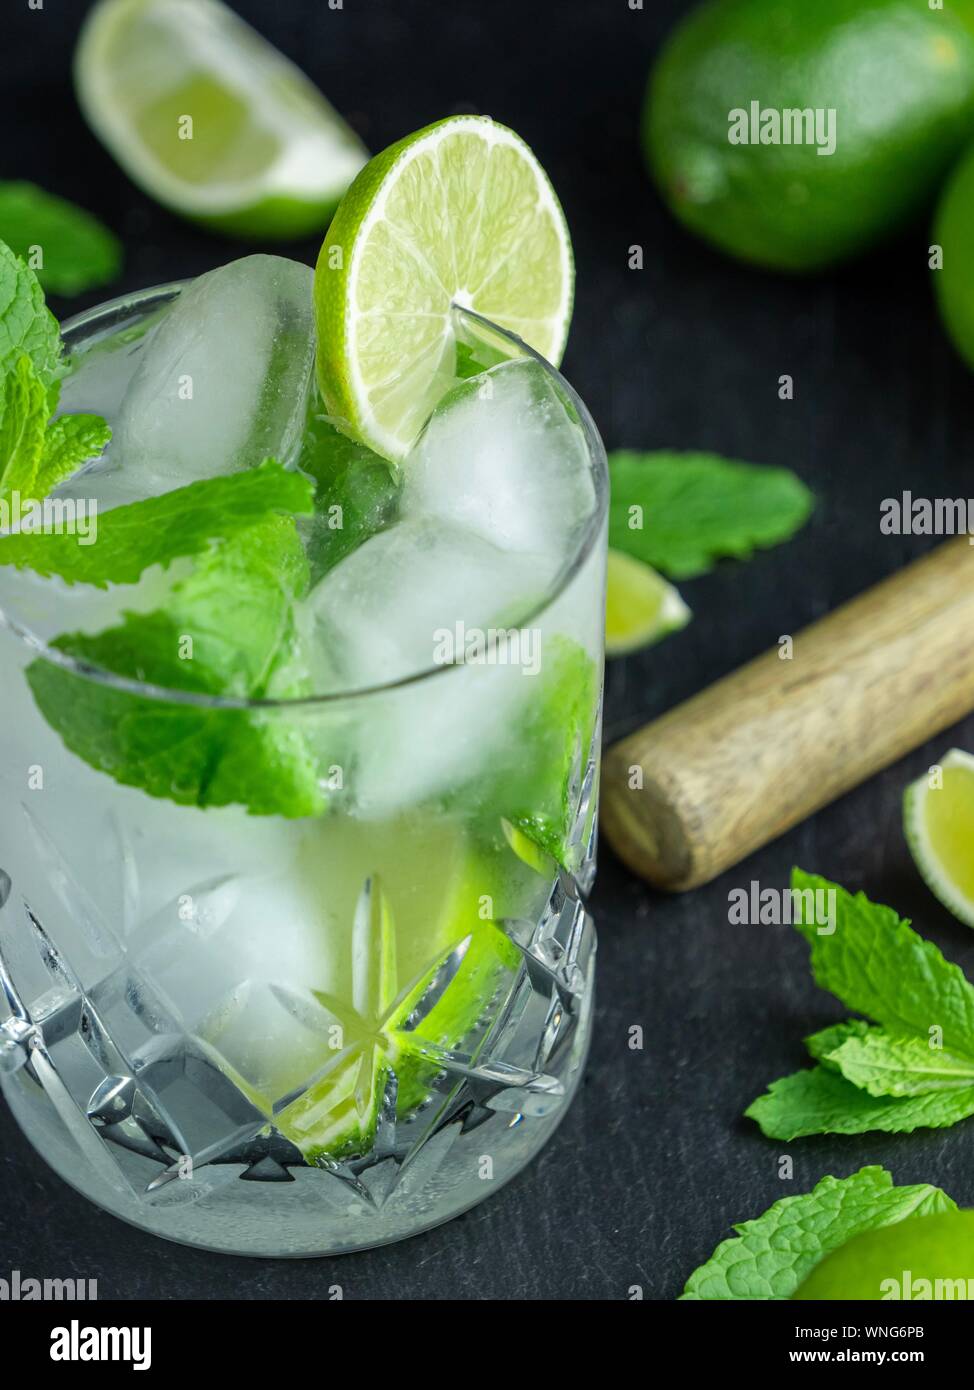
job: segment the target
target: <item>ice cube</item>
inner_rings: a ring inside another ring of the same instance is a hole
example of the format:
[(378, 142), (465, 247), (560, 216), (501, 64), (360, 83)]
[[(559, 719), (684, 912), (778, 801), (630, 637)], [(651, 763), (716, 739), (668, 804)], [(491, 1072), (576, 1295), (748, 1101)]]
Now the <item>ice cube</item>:
[(473, 784), (515, 735), (518, 716), (536, 688), (524, 664), (468, 664), (363, 700), (357, 710), (356, 738), (350, 745), (354, 759), (345, 783), (357, 817), (379, 821)]
[(313, 272), (305, 265), (274, 256), (254, 254), (197, 278), (180, 296), (150, 340), (122, 403), (112, 447), (112, 468), (139, 480), (141, 495), (155, 495), (203, 478), (218, 476), (257, 466), (267, 455), (289, 463), (300, 443), (311, 382), (315, 344), (312, 295)]
[(556, 572), (551, 556), (507, 555), (478, 534), (419, 517), (399, 523), (369, 539), (326, 575), (309, 599), (301, 622), (308, 640), (317, 691), (365, 688), (410, 676), (451, 660), (459, 623), (462, 632), (512, 626), (529, 615), (542, 599)]
[(96, 338), (79, 352), (71, 352), (65, 360), (66, 375), (61, 379), (57, 413), (95, 413), (110, 421), (116, 419), (132, 379), (166, 315), (166, 308), (153, 311), (130, 326)]
[(324, 762), (350, 760), (344, 771), (347, 791), (359, 814), (378, 818), (459, 785), (474, 774), (510, 722), (512, 705), (523, 700), (531, 682), (524, 679), (540, 640), (532, 615), (556, 574), (552, 557), (504, 553), (477, 534), (419, 518), (398, 524), (369, 539), (326, 576), (306, 603), (302, 624), (312, 658), (315, 689), (320, 692), (376, 686), (445, 665), (454, 666), (409, 685), (358, 700), (340, 757), (324, 749)]
[(404, 464), (403, 516), (433, 516), (452, 526), (462, 526), (504, 550), (542, 554), (568, 560), (595, 507), (595, 493), (584, 430), (564, 390), (534, 358), (505, 362), (463, 383), (440, 403)]

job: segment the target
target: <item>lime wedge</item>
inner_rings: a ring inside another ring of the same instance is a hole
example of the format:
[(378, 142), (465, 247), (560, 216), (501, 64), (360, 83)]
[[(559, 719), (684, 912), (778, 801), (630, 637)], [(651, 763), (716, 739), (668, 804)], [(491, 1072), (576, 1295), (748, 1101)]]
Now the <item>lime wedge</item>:
[(319, 382), (330, 414), (348, 422), (364, 442), (388, 459), (401, 460), (457, 372), (456, 307), (471, 309), (517, 335), (557, 366), (567, 341), (573, 298), (573, 258), (564, 215), (549, 181), (531, 150), (515, 133), (485, 117), (459, 115), (430, 126), (389, 147), (366, 166), (343, 199), (318, 260), (315, 285)]
[(928, 774), (907, 788), (904, 799), (904, 829), (912, 855), (923, 878), (933, 893), (954, 916), (967, 925), (974, 927), (974, 755), (954, 749), (941, 760), (942, 785), (932, 785)]
[(673, 586), (647, 564), (625, 553), (610, 548), (608, 555), (606, 615), (606, 655), (613, 658), (653, 644), (666, 635), (682, 628), (691, 620), (691, 611)]
[(795, 1300), (914, 1301), (953, 1301), (974, 1299), (974, 1211), (955, 1212), (916, 1217), (857, 1235), (818, 1264), (792, 1296)]
[(228, 233), (247, 236), (296, 237), (326, 226), (344, 191), (369, 156), (357, 138), (304, 75), (219, 0), (100, 0), (84, 25), (76, 54), (75, 77), (79, 102), (89, 124), (136, 185), (174, 211)]

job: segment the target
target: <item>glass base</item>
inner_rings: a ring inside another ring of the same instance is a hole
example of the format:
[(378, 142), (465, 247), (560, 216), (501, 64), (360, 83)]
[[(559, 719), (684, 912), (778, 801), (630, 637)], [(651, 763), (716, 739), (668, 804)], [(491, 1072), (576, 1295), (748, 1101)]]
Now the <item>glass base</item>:
[(255, 1257), (290, 1258), (337, 1255), (371, 1248), (417, 1235), (447, 1221), (488, 1198), (519, 1173), (550, 1138), (566, 1112), (583, 1070), (589, 1037), (588, 1022), (579, 1033), (570, 1088), (555, 1111), (547, 1116), (495, 1115), (465, 1134), (461, 1119), (430, 1141), (428, 1159), (403, 1173), (390, 1160), (388, 1172), (378, 1163), (357, 1193), (323, 1170), (298, 1165), (276, 1181), (244, 1180), (248, 1169), (240, 1164), (216, 1164), (207, 1169), (205, 1183), (177, 1183), (149, 1204), (110, 1186), (85, 1164), (46, 1097), (23, 1073), (3, 1084), (5, 1098), (27, 1138), (60, 1177), (84, 1196), (121, 1219), (156, 1236), (210, 1251)]
[[(250, 1142), (249, 1152), (231, 1155), (147, 1192), (161, 1171), (158, 1160), (127, 1150), (117, 1172), (91, 1163), (48, 1094), (27, 1066), (3, 1078), (2, 1091), (18, 1123), (39, 1154), (69, 1185), (112, 1214), (152, 1234), (198, 1248), (232, 1254), (281, 1258), (335, 1255), (378, 1246), (421, 1233), (478, 1204), (515, 1176), (547, 1142), (566, 1112), (582, 1074), (590, 1040), (592, 1004), (591, 976), (588, 971), (588, 986), (574, 1014), (569, 1046), (547, 1062), (546, 1074), (557, 1079), (559, 1092), (544, 1103), (537, 1097), (521, 1098), (534, 1113), (518, 1108), (503, 1080), (503, 1063), (496, 1063), (494, 1087), (482, 1080), (462, 1084), (434, 1117), (421, 1111), (404, 1125), (399, 1123), (396, 1151), (324, 1168), (306, 1165), (288, 1143), (271, 1133)], [(594, 951), (592, 920), (580, 909), (576, 926)]]
[[(127, 1057), (104, 1024), (109, 1015), (124, 1046), (124, 1012), (102, 1010), (116, 995), (98, 970), (96, 986), (86, 989), (26, 901), (16, 903), (7, 874), (0, 875), (0, 988), (10, 1014), (0, 1026), (0, 1070), (4, 1095), (30, 1142), (64, 1180), (107, 1211), (155, 1235), (214, 1251), (269, 1257), (327, 1255), (373, 1247), (422, 1232), (475, 1205), (515, 1175), (545, 1143), (563, 1116), (580, 1079), (590, 1041), (596, 936), (578, 889), (587, 887), (594, 858), (594, 828), (579, 880), (559, 871), (539, 919), (498, 923), (517, 962), (486, 1007), (482, 1031), (467, 1054), (423, 1043), (440, 1068), (429, 1073), (426, 1095), (408, 1112), (400, 1102), (394, 1057), (386, 1065), (376, 1120), (367, 1147), (309, 1157), (250, 1102), (220, 1067), (189, 1044), (156, 1060), (144, 1049)], [(114, 971), (107, 978), (131, 993), (133, 975)], [(29, 995), (22, 994), (16, 981), (30, 983)]]

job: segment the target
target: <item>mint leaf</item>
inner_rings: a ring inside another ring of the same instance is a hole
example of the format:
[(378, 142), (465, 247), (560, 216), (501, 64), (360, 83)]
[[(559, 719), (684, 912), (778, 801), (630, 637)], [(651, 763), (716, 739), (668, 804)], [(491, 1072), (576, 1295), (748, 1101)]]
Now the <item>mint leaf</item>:
[[(792, 890), (807, 895), (805, 902), (821, 901), (817, 894), (835, 893), (834, 932), (821, 934), (810, 912), (798, 927), (810, 944), (813, 973), (818, 984), (881, 1026), (855, 1019), (831, 1026), (805, 1040), (819, 1066), (778, 1080), (744, 1112), (770, 1137), (788, 1140), (817, 1133), (910, 1132), (920, 1127), (944, 1128), (974, 1114), (974, 988), (958, 967), (946, 961), (936, 946), (919, 935), (889, 908), (871, 902), (863, 893), (852, 896), (839, 886), (796, 868), (792, 874)], [(931, 1036), (944, 1045), (936, 1050), (929, 1046)]]
[(919, 935), (891, 909), (871, 902), (862, 892), (854, 896), (823, 878), (795, 869), (792, 875), (793, 890), (836, 892), (836, 930), (830, 935), (820, 935), (813, 921), (798, 926), (811, 945), (811, 964), (817, 984), (837, 996), (848, 1007), (880, 1023), (891, 1033), (927, 1036), (931, 1025), (942, 1028), (944, 1045), (949, 1051), (974, 1055), (974, 988), (957, 965), (947, 962), (937, 947)]
[(881, 1167), (872, 1165), (845, 1179), (825, 1176), (810, 1193), (778, 1200), (760, 1217), (733, 1227), (738, 1235), (719, 1244), (710, 1259), (690, 1276), (681, 1298), (691, 1300), (788, 1299), (820, 1260), (855, 1235), (919, 1216), (956, 1210), (956, 1205), (942, 1190), (927, 1184), (895, 1187), (891, 1175)]
[(829, 1057), (849, 1038), (859, 1037), (870, 1031), (871, 1025), (863, 1020), (853, 1019), (830, 1026), (806, 1038), (805, 1045), (811, 1056), (831, 1070), (838, 1070), (829, 1061)]
[(0, 499), (6, 499), (16, 492), (25, 500), (35, 497), (39, 464), (43, 453), (48, 406), (47, 391), (37, 376), (29, 355), (20, 353), (4, 378), (0, 399)]
[[(135, 583), (146, 570), (155, 564), (166, 565), (178, 557), (197, 555), (216, 542), (232, 538), (272, 512), (294, 514), (311, 512), (312, 488), (307, 479), (269, 459), (258, 468), (227, 476), (199, 481), (162, 495), (115, 508), (98, 517), (97, 543), (79, 546), (77, 535), (32, 533), (0, 538), (0, 563), (29, 568), (46, 578), (56, 574), (69, 583), (85, 583), (97, 586)], [(95, 417), (60, 417), (64, 419), (90, 419)]]
[(91, 414), (65, 414), (47, 424), (35, 486), (35, 495), (41, 499), (48, 496), (58, 484), (72, 476), (85, 463), (100, 456), (110, 441), (112, 430), (102, 418)]
[[(35, 264), (39, 282), (49, 291), (70, 296), (106, 283), (118, 275), (121, 264), (121, 246), (117, 238), (89, 213), (29, 182), (0, 182), (0, 236), (14, 252)], [(42, 259), (39, 265), (36, 260), (38, 250)]]
[(900, 1097), (875, 1097), (824, 1065), (798, 1072), (774, 1082), (765, 1094), (753, 1102), (744, 1113), (756, 1122), (767, 1137), (786, 1141), (815, 1134), (858, 1134), (874, 1131), (893, 1133), (911, 1133), (918, 1128), (939, 1128), (948, 1127), (974, 1114), (974, 1086), (965, 1089), (933, 1091), (923, 1095)]
[(16, 491), (23, 500), (41, 500), (85, 462), (102, 452), (111, 435), (107, 425), (94, 415), (68, 415), (47, 423), (57, 403), (61, 341), (57, 322), (45, 307), (44, 297), (35, 275), (0, 241), (0, 477), (0, 499), (8, 499)]
[(12, 369), (21, 353), (26, 353), (31, 359), (37, 375), (46, 388), (53, 388), (57, 378), (61, 348), (60, 331), (56, 320), (46, 307), (43, 291), (34, 273), (20, 261), (4, 242), (0, 240), (0, 373), (5, 374)]
[(928, 1038), (894, 1036), (879, 1028), (872, 1028), (857, 1037), (849, 1037), (829, 1054), (828, 1061), (849, 1081), (872, 1096), (916, 1096), (944, 1090), (974, 1089), (974, 1059), (931, 1047)]
[(820, 1031), (805, 1040), (810, 1054), (828, 1069), (842, 1074), (845, 1078), (874, 1096), (920, 1095), (931, 1091), (974, 1087), (974, 1059), (930, 1047), (930, 1038), (895, 1036), (862, 1020), (850, 1020)]
[[(200, 807), (242, 804), (253, 814), (298, 817), (319, 814), (325, 805), (317, 781), (317, 766), (298, 724), (288, 711), (219, 708), (151, 698), (86, 678), (40, 657), (27, 668), (28, 681), (43, 716), (73, 753), (122, 784), (138, 787), (150, 795)], [(120, 625), (94, 636), (75, 632), (52, 644), (67, 656), (130, 680), (203, 696), (234, 696), (242, 699), (285, 698), (310, 693), (297, 656), (293, 604), (308, 588), (308, 564), (292, 518), (271, 515), (204, 556), (191, 576), (173, 586), (165, 611), (127, 615)]]
[[(771, 546), (787, 539), (805, 523), (814, 505), (812, 494), (791, 471), (727, 460), (714, 454), (619, 450), (609, 455), (610, 482), (609, 545), (644, 561), (673, 579), (690, 578), (710, 571), (718, 558), (748, 559), (756, 549)], [(631, 508), (639, 508), (642, 527), (634, 527)]]
[(386, 461), (362, 444), (340, 433), (312, 402), (297, 466), (315, 481), (315, 517), (309, 528), (308, 548), (312, 585), (370, 536), (387, 526), (393, 518), (398, 504), (399, 483)]

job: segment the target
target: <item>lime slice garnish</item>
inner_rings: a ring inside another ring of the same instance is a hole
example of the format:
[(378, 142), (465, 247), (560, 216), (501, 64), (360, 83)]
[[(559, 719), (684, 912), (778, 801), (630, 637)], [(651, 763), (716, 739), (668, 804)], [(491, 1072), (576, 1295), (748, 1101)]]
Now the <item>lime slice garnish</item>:
[(325, 226), (347, 186), (369, 157), (357, 138), (303, 73), (218, 0), (99, 0), (83, 28), (75, 60), (76, 88), (86, 120), (133, 181), (157, 200), (177, 212), (231, 233), (253, 236), (299, 236)]
[(458, 116), (431, 125), (385, 150), (366, 166), (343, 199), (318, 260), (315, 285), (319, 380), (330, 414), (347, 421), (372, 449), (395, 461), (403, 457), (457, 372), (456, 307), (471, 309), (517, 335), (556, 366), (561, 361), (571, 318), (574, 274), (571, 247), (564, 215), (550, 182), (530, 149), (515, 133), (483, 116)]
[(650, 645), (687, 624), (692, 616), (690, 610), (675, 588), (650, 566), (625, 553), (610, 548), (608, 556), (606, 616), (606, 656), (619, 656)]
[(939, 1301), (968, 1300), (974, 1296), (974, 1211), (961, 1211), (912, 1218), (856, 1236), (820, 1262), (791, 1297), (797, 1300), (868, 1300)]
[(907, 788), (904, 800), (904, 830), (915, 862), (928, 887), (950, 912), (964, 924), (974, 927), (974, 756), (955, 748), (941, 760), (942, 785), (932, 785), (928, 774)]

